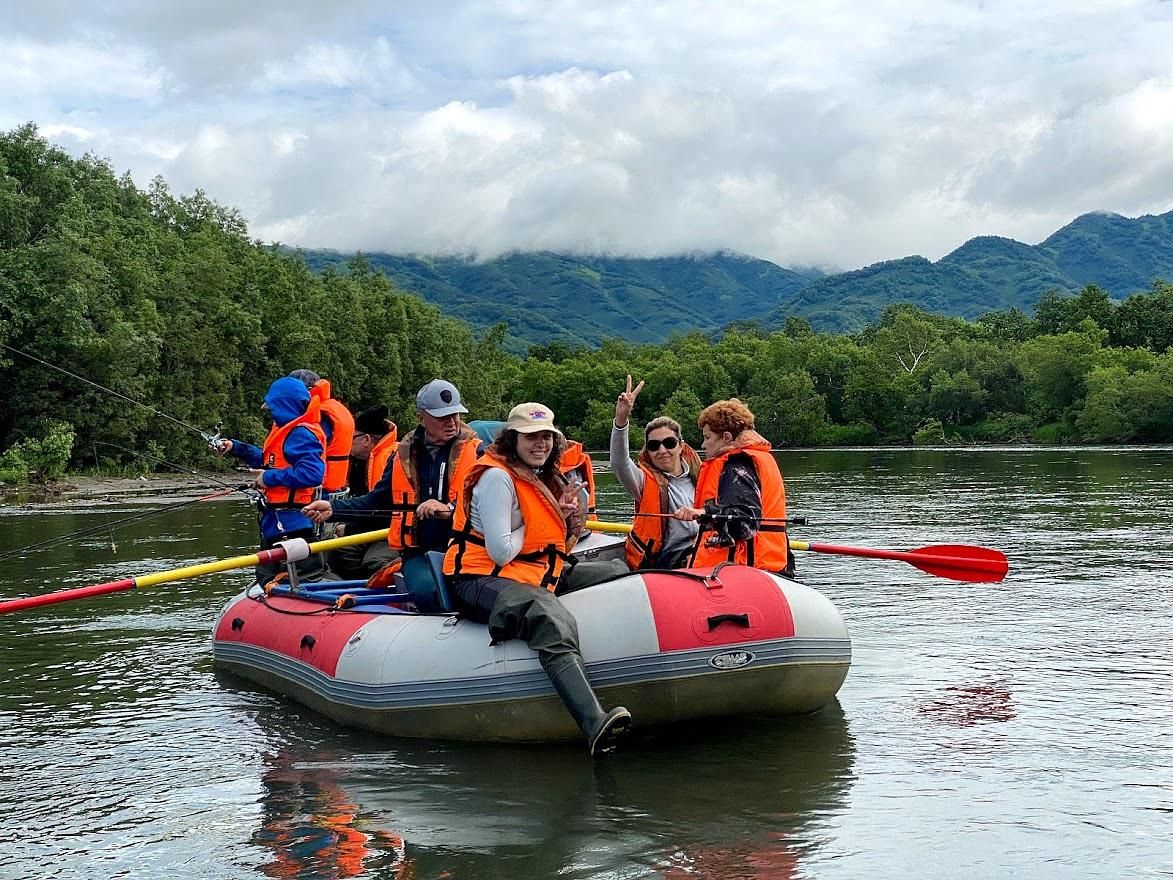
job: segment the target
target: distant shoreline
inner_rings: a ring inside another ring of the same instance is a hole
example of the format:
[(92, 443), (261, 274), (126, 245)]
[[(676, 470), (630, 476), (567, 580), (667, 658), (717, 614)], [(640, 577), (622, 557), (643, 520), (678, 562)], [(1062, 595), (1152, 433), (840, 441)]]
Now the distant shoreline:
[[(45, 484), (0, 489), (0, 509), (49, 508), (71, 505), (85, 506), (130, 501), (142, 502), (158, 498), (173, 502), (225, 490), (235, 482), (231, 473), (222, 475), (218, 483), (212, 475), (154, 474), (131, 477), (106, 477), (68, 473), (63, 479)], [(1112, 451), (1116, 452), (1159, 451), (1173, 452), (1172, 444), (1083, 444), (1075, 445), (1019, 443), (871, 446), (810, 446), (777, 448), (772, 451), (779, 455), (842, 452), (876, 453), (881, 452), (941, 452), (945, 453), (990, 452), (1025, 453), (1043, 451)], [(596, 470), (610, 472), (610, 462), (607, 450), (590, 450)], [(223, 496), (233, 498), (234, 493)]]
[(89, 506), (106, 502), (117, 502), (131, 500), (146, 500), (164, 497), (170, 502), (226, 489), (229, 479), (217, 484), (205, 477), (179, 474), (154, 474), (135, 477), (108, 477), (68, 474), (64, 478), (50, 483), (0, 489), (0, 508), (36, 508), (69, 505)]

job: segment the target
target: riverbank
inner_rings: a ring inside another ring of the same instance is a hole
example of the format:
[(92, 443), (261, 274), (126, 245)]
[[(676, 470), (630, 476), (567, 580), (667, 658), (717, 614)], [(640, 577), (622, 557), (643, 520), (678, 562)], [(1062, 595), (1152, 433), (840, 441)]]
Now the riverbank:
[(65, 503), (93, 504), (140, 499), (146, 500), (166, 496), (169, 500), (211, 492), (224, 488), (227, 480), (217, 482), (210, 476), (155, 474), (130, 477), (116, 477), (69, 474), (64, 479), (45, 483), (0, 489), (0, 507), (26, 507), (56, 506)]

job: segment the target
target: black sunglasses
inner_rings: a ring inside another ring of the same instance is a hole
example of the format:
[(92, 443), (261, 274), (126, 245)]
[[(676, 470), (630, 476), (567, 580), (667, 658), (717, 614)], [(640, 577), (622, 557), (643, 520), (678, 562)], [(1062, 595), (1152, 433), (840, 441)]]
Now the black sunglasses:
[(646, 448), (651, 452), (655, 452), (659, 450), (661, 446), (668, 450), (676, 449), (680, 442), (675, 436), (670, 436), (662, 440), (646, 440)]

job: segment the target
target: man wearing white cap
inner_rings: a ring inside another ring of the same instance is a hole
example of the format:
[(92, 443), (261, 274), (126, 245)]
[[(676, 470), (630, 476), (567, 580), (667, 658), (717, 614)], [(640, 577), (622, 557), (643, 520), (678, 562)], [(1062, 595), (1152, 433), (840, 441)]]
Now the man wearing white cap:
[(416, 404), (420, 424), (399, 441), (376, 485), (365, 495), (332, 503), (322, 500), (307, 505), (303, 511), (314, 521), (363, 519), (375, 514), (390, 515), (389, 546), (406, 560), (432, 550), (443, 551), (447, 548), (455, 503), (461, 486), (476, 459), (479, 437), (462, 422), (461, 416), (467, 413), (456, 386), (444, 379), (434, 379), (418, 390)]
[[(585, 520), (585, 506), (578, 483), (569, 481), (560, 473), (559, 460), (567, 445), (548, 408), (536, 402), (515, 406), (496, 440), (473, 466), (462, 491), (444, 564), (459, 610), (470, 619), (487, 624), (494, 642), (523, 638), (534, 651), (566, 707), (585, 735), (591, 755), (606, 749), (631, 723), (631, 715), (623, 706), (603, 711), (585, 672), (576, 621), (553, 592), (561, 583), (569, 554)], [(621, 561), (615, 574), (627, 572)], [(598, 580), (612, 575), (600, 569)]]

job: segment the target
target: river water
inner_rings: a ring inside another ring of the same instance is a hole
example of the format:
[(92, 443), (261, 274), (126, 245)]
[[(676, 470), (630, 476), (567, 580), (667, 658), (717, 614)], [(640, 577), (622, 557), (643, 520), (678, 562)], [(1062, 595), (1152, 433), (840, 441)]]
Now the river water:
[[(799, 576), (835, 601), (852, 632), (854, 659), (837, 704), (810, 718), (728, 721), (649, 734), (594, 765), (579, 747), (510, 747), (398, 741), (344, 729), (296, 705), (214, 672), (209, 627), (242, 578), (222, 575), (0, 617), (0, 877), (7, 878), (574, 878), (1119, 878), (1173, 876), (1173, 551), (1173, 449), (800, 451), (781, 454), (792, 510), (811, 519), (796, 538), (903, 550), (932, 543), (979, 543), (1006, 551), (1012, 571), (1003, 584), (966, 584), (931, 577), (901, 563), (808, 554), (799, 557)], [(252, 551), (254, 525), (246, 503), (216, 501), (152, 516), (71, 542), (0, 559), (0, 598), (38, 593)], [(152, 509), (140, 501), (90, 507), (0, 511), (0, 553)], [(613, 482), (603, 476), (601, 508), (625, 503)]]

